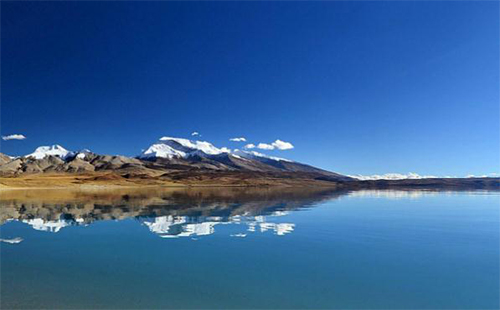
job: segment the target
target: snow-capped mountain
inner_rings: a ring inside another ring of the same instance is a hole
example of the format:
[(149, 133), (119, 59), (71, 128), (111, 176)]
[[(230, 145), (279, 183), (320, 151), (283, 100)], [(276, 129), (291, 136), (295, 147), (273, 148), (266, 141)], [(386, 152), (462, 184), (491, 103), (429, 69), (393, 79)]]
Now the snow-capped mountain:
[(140, 158), (164, 158), (185, 157), (186, 153), (175, 149), (168, 145), (161, 143), (157, 143), (152, 145), (146, 150), (139, 155)]
[(389, 174), (382, 176), (348, 176), (328, 171), (298, 162), (249, 150), (230, 150), (224, 147), (219, 148), (209, 142), (170, 137), (162, 137), (136, 157), (97, 154), (86, 149), (78, 151), (70, 151), (59, 145), (40, 146), (33, 153), (19, 157), (12, 157), (0, 153), (0, 176), (16, 177), (21, 175), (34, 174), (80, 174), (71, 178), (65, 178), (62, 182), (70, 182), (72, 187), (87, 183), (126, 185), (199, 185), (262, 186), (279, 185), (286, 186), (333, 185), (341, 187), (348, 186), (378, 186), (382, 187), (397, 186), (412, 186), (416, 183), (431, 187), (464, 188), (496, 188), (500, 187), (497, 175), (487, 176), (468, 179), (454, 178), (438, 178), (431, 176)]
[(203, 157), (207, 155), (217, 155), (230, 152), (230, 150), (226, 148), (218, 148), (208, 142), (204, 141), (188, 140), (188, 139), (168, 137), (161, 137), (157, 143), (155, 143), (139, 155), (139, 158), (185, 158), (196, 155)]
[(37, 148), (34, 152), (23, 156), (27, 158), (27, 157), (37, 159), (43, 159), (49, 156), (56, 156), (64, 160), (75, 158), (83, 159), (87, 156), (94, 153), (87, 149), (83, 149), (79, 151), (69, 151), (60, 145), (56, 144), (51, 146), (41, 146)]
[(34, 152), (25, 156), (25, 157), (29, 157), (37, 159), (42, 159), (48, 156), (56, 156), (61, 158), (62, 159), (66, 159), (66, 158), (74, 156), (74, 152), (66, 150), (65, 148), (61, 146), (56, 144), (57, 145), (47, 146), (41, 146), (37, 148)]
[(223, 154), (229, 154), (237, 158), (241, 158), (257, 160), (267, 160), (293, 162), (291, 160), (267, 155), (254, 151), (246, 151), (237, 149), (233, 152), (225, 147), (219, 148), (208, 142), (169, 137), (161, 137), (159, 141), (153, 144), (138, 156), (140, 158), (188, 158), (192, 156), (211, 157)]
[(69, 173), (106, 174), (106, 176), (99, 175), (96, 179), (111, 180), (116, 183), (143, 180), (158, 182), (216, 182), (220, 175), (222, 182), (231, 184), (255, 182), (267, 184), (271, 182), (276, 183), (278, 179), (287, 182), (291, 180), (318, 180), (322, 182), (327, 181), (349, 180), (350, 178), (331, 172), (282, 158), (270, 156), (253, 151), (236, 150), (232, 151), (224, 147), (219, 148), (209, 142), (170, 137), (162, 137), (139, 155), (134, 158), (124, 156), (96, 154), (88, 150), (70, 151), (59, 145), (45, 146), (38, 147), (33, 153), (17, 158), (11, 158), (7, 156), (0, 156), (0, 175), (40, 174), (45, 173)]
[(83, 149), (77, 152), (75, 157), (83, 160), (84, 159), (93, 154), (93, 152), (88, 149)]

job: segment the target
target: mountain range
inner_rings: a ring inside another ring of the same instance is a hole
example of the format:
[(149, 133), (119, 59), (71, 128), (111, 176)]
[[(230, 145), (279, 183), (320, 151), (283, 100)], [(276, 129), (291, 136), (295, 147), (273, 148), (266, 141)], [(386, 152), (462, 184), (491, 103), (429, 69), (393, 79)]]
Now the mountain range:
[(294, 182), (298, 180), (334, 181), (347, 181), (353, 178), (282, 158), (269, 156), (253, 151), (236, 150), (232, 151), (226, 148), (218, 148), (208, 142), (169, 137), (163, 137), (135, 157), (97, 154), (89, 150), (71, 151), (59, 145), (45, 146), (38, 147), (33, 153), (18, 157), (11, 157), (0, 153), (0, 177), (9, 178), (18, 177), (31, 178), (35, 175), (50, 175), (63, 174), (79, 176), (93, 176), (95, 180), (104, 180), (116, 182), (128, 180), (128, 182), (141, 180), (142, 183), (156, 181), (160, 183), (205, 184), (234, 184), (243, 185), (268, 183), (277, 179), (285, 183)]
[(282, 158), (270, 156), (253, 151), (219, 148), (208, 142), (169, 137), (163, 137), (134, 157), (97, 154), (87, 149), (76, 151), (70, 151), (59, 145), (41, 146), (25, 156), (13, 157), (0, 153), (0, 188), (99, 186), (119, 185), (132, 186), (154, 185), (171, 186), (267, 186), (273, 185), (290, 186), (322, 186), (357, 189), (366, 188), (447, 188), (451, 189), (500, 188), (500, 178), (438, 178), (395, 180), (361, 180), (301, 163)]

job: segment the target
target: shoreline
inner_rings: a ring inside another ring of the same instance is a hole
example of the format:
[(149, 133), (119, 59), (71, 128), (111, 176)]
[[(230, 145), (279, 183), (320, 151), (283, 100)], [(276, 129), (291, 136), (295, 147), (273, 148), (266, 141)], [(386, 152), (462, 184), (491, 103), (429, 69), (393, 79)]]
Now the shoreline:
[(306, 186), (290, 185), (227, 185), (223, 184), (219, 185), (216, 184), (212, 185), (194, 184), (196, 185), (185, 185), (181, 184), (177, 185), (117, 185), (111, 184), (109, 185), (91, 185), (69, 186), (55, 186), (33, 187), (29, 186), (25, 187), (18, 187), (0, 186), (0, 191), (19, 190), (27, 190), (32, 189), (41, 190), (45, 189), (50, 190), (91, 189), (129, 189), (152, 188), (179, 189), (202, 188), (271, 188), (275, 189), (282, 188), (327, 188), (333, 189), (337, 188), (336, 186), (320, 185), (310, 185)]
[(336, 190), (437, 190), (481, 190), (500, 191), (500, 178), (440, 178), (418, 179), (386, 180), (332, 181), (309, 179), (236, 179), (206, 180), (201, 183), (197, 183), (180, 180), (173, 182), (155, 179), (98, 180), (86, 179), (81, 179), (82, 175), (31, 175), (27, 177), (0, 177), (0, 192), (16, 190), (74, 190), (89, 191), (94, 190), (99, 191), (123, 189), (144, 189), (153, 188), (157, 189), (224, 188), (260, 188), (264, 189), (295, 188), (320, 188)]

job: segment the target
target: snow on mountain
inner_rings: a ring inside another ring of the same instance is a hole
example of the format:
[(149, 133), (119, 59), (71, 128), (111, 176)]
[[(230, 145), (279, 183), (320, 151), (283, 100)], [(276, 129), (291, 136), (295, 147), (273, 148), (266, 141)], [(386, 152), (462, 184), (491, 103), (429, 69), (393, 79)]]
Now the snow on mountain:
[(0, 162), (7, 162), (11, 160), (15, 159), (18, 157), (11, 156), (6, 154), (0, 153)]
[(139, 155), (140, 158), (152, 158), (156, 157), (167, 158), (181, 157), (184, 158), (195, 155), (203, 156), (206, 155), (216, 155), (230, 152), (230, 150), (226, 148), (218, 148), (208, 142), (204, 141), (188, 140), (188, 139), (168, 137), (161, 137), (159, 141), (151, 146)]
[(293, 162), (293, 161), (283, 158), (273, 156), (269, 156), (255, 151), (245, 151), (237, 149), (232, 153), (233, 156), (237, 156), (250, 159), (258, 159), (256, 160), (263, 159), (269, 159), (277, 161)]
[(138, 156), (141, 158), (153, 158), (157, 157), (166, 158), (172, 158), (176, 157), (185, 158), (196, 155), (203, 157), (207, 155), (211, 156), (220, 154), (229, 153), (233, 156), (240, 158), (262, 160), (264, 159), (269, 160), (292, 162), (286, 159), (267, 155), (254, 151), (245, 151), (236, 149), (233, 153), (232, 151), (226, 147), (218, 148), (206, 141), (199, 141), (180, 138), (168, 137), (161, 137), (159, 141), (152, 145)]
[(437, 176), (427, 175), (418, 175), (420, 174), (409, 172), (411, 173), (406, 174), (394, 173), (389, 173), (381, 175), (347, 175), (350, 177), (355, 178), (359, 180), (393, 180), (414, 179), (418, 179), (437, 178)]
[(425, 175), (420, 175), (416, 173), (411, 172), (407, 174), (395, 173), (390, 173), (379, 175), (347, 175), (350, 177), (355, 178), (359, 180), (395, 180), (414, 179), (412, 180), (421, 179), (444, 178), (496, 178), (500, 176), (498, 173), (493, 173), (481, 175), (473, 175), (471, 174), (464, 177), (462, 176), (447, 176)]
[(177, 150), (166, 144), (162, 143), (157, 143), (152, 145), (142, 153), (139, 157), (144, 158), (153, 158), (158, 157), (162, 158), (185, 157), (186, 157), (187, 154), (185, 152)]
[(73, 156), (75, 154), (72, 152), (67, 150), (61, 146), (59, 145), (54, 145), (50, 146), (41, 146), (37, 148), (34, 152), (25, 156), (26, 157), (31, 157), (37, 159), (42, 159), (46, 157), (51, 155), (53, 156), (57, 156), (63, 159)]
[(165, 137), (161, 137), (160, 141), (175, 148), (179, 149), (179, 144), (181, 147), (181, 151), (184, 147), (184, 151), (191, 152), (198, 150), (203, 152), (209, 155), (217, 155), (226, 152), (227, 150), (220, 149), (216, 147), (210, 143), (205, 141), (196, 141), (185, 139), (179, 138)]
[(94, 153), (88, 149), (83, 149), (79, 151), (76, 154), (76, 158), (82, 159), (82, 160), (86, 158), (89, 155)]

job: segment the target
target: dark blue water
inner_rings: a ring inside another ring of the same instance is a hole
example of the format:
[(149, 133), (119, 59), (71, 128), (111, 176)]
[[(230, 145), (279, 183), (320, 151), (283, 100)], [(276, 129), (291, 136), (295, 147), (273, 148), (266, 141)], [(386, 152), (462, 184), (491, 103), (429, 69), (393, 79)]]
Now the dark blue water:
[(16, 200), (0, 202), (1, 214), (1, 304), (3, 308), (288, 308), (415, 309), (499, 309), (499, 240), (500, 193), (358, 192), (301, 197), (246, 198), (241, 200), (224, 197), (219, 207), (216, 196), (211, 196), (209, 203), (183, 201), (144, 203), (94, 204), (87, 202), (53, 203)]

